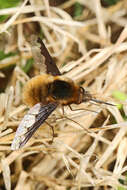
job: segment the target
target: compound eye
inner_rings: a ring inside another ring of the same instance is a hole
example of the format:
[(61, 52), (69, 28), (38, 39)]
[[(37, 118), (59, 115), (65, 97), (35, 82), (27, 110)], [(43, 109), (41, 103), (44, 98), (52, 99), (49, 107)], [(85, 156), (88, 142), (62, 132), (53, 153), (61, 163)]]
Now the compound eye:
[(80, 87), (80, 89), (81, 93), (85, 95), (89, 95), (89, 92), (87, 91), (82, 87)]
[(80, 90), (83, 95), (85, 93), (85, 89), (82, 87), (80, 87)]

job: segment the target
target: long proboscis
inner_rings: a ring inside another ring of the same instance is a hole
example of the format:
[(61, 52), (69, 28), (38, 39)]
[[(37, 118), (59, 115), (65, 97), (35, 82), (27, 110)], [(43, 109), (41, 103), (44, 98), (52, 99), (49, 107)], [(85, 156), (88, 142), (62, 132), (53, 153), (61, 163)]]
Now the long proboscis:
[(116, 106), (116, 105), (103, 101), (97, 99), (91, 98), (90, 101), (102, 104), (104, 104), (112, 106)]

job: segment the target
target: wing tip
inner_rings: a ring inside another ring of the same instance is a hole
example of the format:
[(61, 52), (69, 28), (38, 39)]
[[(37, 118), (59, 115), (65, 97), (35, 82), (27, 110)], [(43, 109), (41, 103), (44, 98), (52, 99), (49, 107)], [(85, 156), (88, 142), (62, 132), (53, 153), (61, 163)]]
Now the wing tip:
[(12, 143), (11, 145), (11, 149), (12, 151), (17, 150), (21, 147), (17, 144), (16, 143)]
[(22, 142), (20, 137), (15, 137), (13, 141), (12, 142), (11, 146), (11, 150), (14, 150), (12, 151), (20, 149), (22, 146), (21, 142)]

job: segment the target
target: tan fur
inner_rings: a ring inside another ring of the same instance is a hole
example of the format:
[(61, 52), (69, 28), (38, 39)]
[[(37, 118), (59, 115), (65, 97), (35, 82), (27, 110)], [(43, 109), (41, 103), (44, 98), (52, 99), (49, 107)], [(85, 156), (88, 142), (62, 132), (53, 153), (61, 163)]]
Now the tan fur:
[(67, 99), (60, 100), (59, 99), (57, 103), (63, 105), (68, 105), (73, 103), (77, 104), (81, 103), (80, 96), (81, 96), (80, 91), (79, 92), (80, 87), (74, 83), (71, 79), (66, 78), (62, 76), (54, 76), (46, 74), (44, 74), (34, 77), (27, 82), (24, 88), (23, 93), (23, 99), (24, 103), (31, 107), (40, 102), (42, 102), (42, 104), (45, 104), (49, 102), (56, 102), (56, 100), (48, 94), (47, 84), (50, 83), (51, 83), (55, 80), (63, 80), (67, 82), (72, 85), (73, 91), (72, 96)]
[(46, 94), (47, 96), (46, 91), (47, 93), (46, 88), (46, 84), (48, 84), (48, 83), (53, 81), (53, 77), (52, 76), (47, 74), (42, 74), (44, 75), (39, 75), (35, 77), (34, 77), (28, 81), (24, 87), (23, 92), (23, 102), (29, 106), (31, 107), (36, 104), (40, 102), (39, 95), (41, 89), (42, 94), (41, 92), (42, 97), (41, 98), (43, 101), (44, 104), (46, 100)]

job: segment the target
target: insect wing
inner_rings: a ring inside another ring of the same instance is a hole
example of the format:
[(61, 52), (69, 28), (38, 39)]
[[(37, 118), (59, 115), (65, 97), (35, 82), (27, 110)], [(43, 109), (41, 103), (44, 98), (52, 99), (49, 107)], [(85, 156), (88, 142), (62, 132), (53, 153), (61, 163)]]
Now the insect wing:
[(45, 58), (41, 53), (41, 47), (39, 43), (37, 41), (37, 37), (34, 35), (33, 34), (30, 38), (29, 42), (31, 46), (32, 55), (36, 64), (35, 63), (35, 67), (39, 69), (41, 72), (42, 73), (47, 73), (47, 68), (45, 64)]
[(24, 117), (21, 122), (17, 129), (16, 134), (11, 146), (11, 150), (16, 150), (20, 148), (26, 144), (26, 143), (31, 137), (34, 133), (44, 122), (52, 112), (56, 109), (57, 105), (56, 103), (50, 103), (46, 105), (41, 106), (43, 105), (41, 103), (37, 103), (39, 104), (34, 105), (28, 112)]
[(41, 71), (44, 73), (50, 74), (54, 76), (61, 75), (60, 71), (59, 70), (49, 53), (46, 47), (41, 39), (36, 37), (37, 36), (33, 35), (32, 34), (30, 42), (31, 46), (31, 50), (32, 50), (33, 57), (36, 63), (36, 66), (37, 64), (39, 68), (40, 66)]
[(47, 73), (50, 74), (54, 75), (52, 76), (60, 75), (61, 75), (61, 74), (58, 68), (50, 55), (42, 40), (39, 38), (38, 38), (37, 42), (40, 43), (41, 47), (40, 46), (41, 50), (41, 54), (45, 57), (45, 64), (47, 69)]

